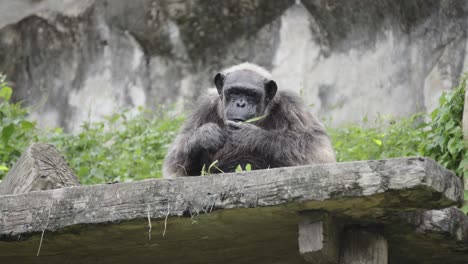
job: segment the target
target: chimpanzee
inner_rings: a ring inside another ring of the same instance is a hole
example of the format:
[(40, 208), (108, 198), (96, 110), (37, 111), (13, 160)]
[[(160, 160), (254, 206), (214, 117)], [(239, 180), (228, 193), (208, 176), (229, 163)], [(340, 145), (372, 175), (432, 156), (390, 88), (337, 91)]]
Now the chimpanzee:
[(163, 174), (165, 178), (200, 175), (203, 167), (207, 168), (216, 160), (216, 169), (210, 173), (223, 172), (233, 172), (239, 164), (243, 169), (248, 164), (254, 169), (263, 169), (279, 167), (335, 162), (335, 156), (329, 137), (320, 122), (310, 113), (300, 97), (292, 92), (279, 90), (268, 71), (256, 65), (248, 63), (242, 63), (215, 75), (214, 82), (216, 89), (210, 89), (198, 102), (196, 107), (186, 121), (177, 137), (171, 146), (164, 162)]

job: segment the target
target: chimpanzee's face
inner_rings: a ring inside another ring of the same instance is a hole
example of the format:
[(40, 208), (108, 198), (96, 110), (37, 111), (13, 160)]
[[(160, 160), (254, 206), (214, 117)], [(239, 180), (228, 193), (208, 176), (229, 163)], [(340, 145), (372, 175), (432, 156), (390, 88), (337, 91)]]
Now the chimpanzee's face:
[(272, 80), (268, 80), (253, 71), (247, 70), (241, 70), (226, 74), (218, 73), (216, 76), (214, 81), (223, 103), (224, 113), (224, 119), (236, 122), (242, 122), (263, 115), (267, 104), (272, 100), (276, 93), (277, 89), (276, 83)]

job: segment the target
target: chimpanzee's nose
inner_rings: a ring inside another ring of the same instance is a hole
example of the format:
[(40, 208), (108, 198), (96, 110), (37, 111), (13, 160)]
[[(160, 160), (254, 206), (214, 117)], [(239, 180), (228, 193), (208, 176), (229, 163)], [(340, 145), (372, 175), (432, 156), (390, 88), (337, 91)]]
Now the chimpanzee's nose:
[(238, 107), (242, 108), (246, 106), (246, 102), (244, 100), (240, 99), (241, 100), (237, 100), (236, 105)]

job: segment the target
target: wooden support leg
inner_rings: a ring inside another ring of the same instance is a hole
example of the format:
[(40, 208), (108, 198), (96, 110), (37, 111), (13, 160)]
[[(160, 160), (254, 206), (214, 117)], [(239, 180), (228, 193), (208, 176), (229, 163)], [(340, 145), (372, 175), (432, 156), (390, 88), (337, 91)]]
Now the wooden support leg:
[(352, 229), (345, 232), (343, 238), (341, 250), (340, 264), (387, 264), (388, 260), (388, 247), (386, 239), (381, 235), (379, 234), (357, 229)]
[(53, 145), (40, 143), (35, 143), (28, 147), (19, 159), (10, 170), (0, 185), (0, 195), (27, 193), (33, 191), (54, 189), (72, 186), (80, 185), (78, 178), (70, 168), (64, 158)]
[(340, 228), (335, 218), (328, 213), (324, 212), (309, 212), (304, 214), (303, 219), (299, 225), (299, 251), (306, 261), (310, 263), (321, 264), (327, 264), (338, 263), (339, 253), (339, 248)]

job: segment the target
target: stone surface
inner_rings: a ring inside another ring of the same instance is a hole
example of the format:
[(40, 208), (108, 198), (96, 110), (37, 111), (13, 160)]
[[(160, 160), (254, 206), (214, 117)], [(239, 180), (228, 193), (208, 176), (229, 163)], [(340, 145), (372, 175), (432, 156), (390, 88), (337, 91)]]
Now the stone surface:
[(64, 126), (69, 130), (77, 131), (82, 121), (98, 119), (124, 107), (169, 105), (174, 102), (190, 104), (210, 84), (214, 74), (222, 68), (245, 61), (257, 63), (271, 70), (281, 89), (291, 89), (301, 93), (313, 111), (332, 124), (362, 120), (365, 116), (371, 118), (377, 114), (407, 115), (419, 111), (433, 109), (441, 92), (456, 85), (460, 74), (468, 69), (467, 43), (468, 13), (468, 2), (461, 0), (364, 0), (341, 1), (327, 0), (278, 1), (258, 0), (227, 1), (201, 0), (184, 1), (118, 0), (57, 1), (53, 0), (0, 0), (0, 72), (6, 72), (15, 86), (15, 100), (22, 100), (35, 107), (33, 118), (38, 119), (42, 126)]
[[(414, 227), (413, 217), (404, 217), (407, 210), (438, 208), (443, 208), (460, 202), (462, 198), (462, 182), (452, 173), (444, 169), (431, 160), (422, 158), (404, 158), (398, 159), (307, 166), (254, 171), (246, 173), (145, 181), (129, 183), (73, 187), (37, 192), (2, 196), (0, 200), (0, 262), (28, 263), (42, 261), (49, 263), (77, 262), (96, 263), (124, 263), (130, 260), (141, 263), (167, 262), (172, 263), (217, 263), (221, 261), (231, 263), (305, 263), (299, 253), (297, 226), (304, 214), (299, 212), (318, 209), (332, 211), (349, 224), (384, 225), (391, 223), (391, 228), (406, 227), (403, 239), (388, 243), (390, 248), (406, 243), (414, 243), (415, 232), (406, 232)], [(460, 244), (467, 236), (462, 229), (458, 240), (447, 238), (445, 251), (463, 248)], [(431, 217), (424, 217), (427, 228), (423, 235), (433, 230), (438, 238), (447, 225), (441, 225), (441, 229), (431, 229)], [(44, 229), (44, 236), (40, 256), (36, 257), (40, 236)], [(456, 218), (457, 225), (465, 220)]]

